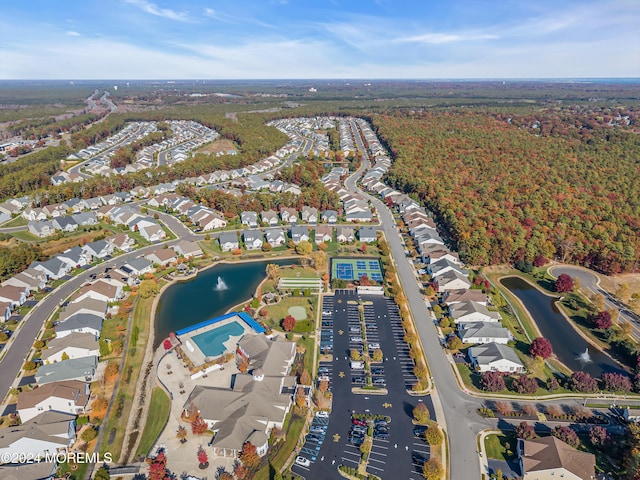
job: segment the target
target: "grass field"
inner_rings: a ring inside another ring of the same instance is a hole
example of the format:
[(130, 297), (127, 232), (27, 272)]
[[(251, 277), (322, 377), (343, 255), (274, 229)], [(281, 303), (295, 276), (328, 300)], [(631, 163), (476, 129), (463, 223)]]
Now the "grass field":
[(511, 452), (515, 452), (517, 440), (513, 433), (509, 433), (507, 434), (490, 434), (485, 437), (485, 447), (487, 458), (508, 461), (512, 459), (513, 453), (510, 456), (507, 452), (507, 443)]
[(102, 455), (107, 451), (113, 453), (113, 462), (119, 462), (125, 431), (122, 424), (129, 418), (140, 372), (144, 356), (144, 346), (148, 343), (150, 314), (154, 296), (146, 299), (138, 298), (133, 311), (132, 328), (138, 327), (138, 346), (129, 344), (128, 349), (125, 353), (126, 357), (123, 370), (119, 372), (120, 378), (116, 400), (116, 405), (112, 406), (110, 415), (105, 425), (105, 436), (101, 445), (100, 451)]
[(308, 267), (303, 267), (296, 265), (290, 266), (280, 266), (280, 278), (311, 278), (313, 279), (318, 278), (318, 273), (315, 269)]
[(2, 225), (3, 228), (17, 227), (21, 226), (25, 226), (28, 224), (28, 220), (21, 216), (19, 216), (10, 220), (3, 224)]
[(314, 319), (316, 310), (318, 298), (317, 296), (303, 297), (296, 297), (290, 296), (282, 299), (279, 303), (265, 307), (267, 311), (266, 323), (271, 326), (280, 329), (280, 321), (289, 314), (288, 309), (293, 306), (300, 306), (305, 308), (307, 313), (307, 318)]
[(168, 418), (171, 407), (171, 400), (161, 387), (155, 387), (152, 392), (151, 397), (149, 411), (154, 413), (148, 416), (138, 448), (135, 456), (146, 456), (149, 452), (165, 426)]
[(19, 240), (25, 241), (28, 242), (35, 242), (42, 241), (43, 239), (34, 235), (28, 231), (24, 230), (21, 231), (13, 232), (12, 231), (11, 235)]
[(255, 480), (269, 480), (269, 476), (270, 464), (277, 472), (281, 469), (291, 454), (296, 444), (304, 426), (304, 420), (296, 416), (290, 423), (286, 435), (286, 439), (283, 445), (278, 450), (276, 454), (269, 458), (269, 464), (257, 471), (254, 477)]

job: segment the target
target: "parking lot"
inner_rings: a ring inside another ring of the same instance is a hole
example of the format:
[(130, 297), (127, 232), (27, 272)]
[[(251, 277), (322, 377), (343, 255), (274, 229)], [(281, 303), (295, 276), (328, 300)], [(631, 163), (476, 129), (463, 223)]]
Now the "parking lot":
[[(318, 376), (329, 380), (329, 388), (333, 395), (333, 407), (324, 435), (311, 435), (297, 455), (304, 459), (292, 466), (292, 471), (306, 479), (337, 478), (337, 466), (342, 465), (356, 467), (360, 458), (359, 445), (355, 444), (352, 426), (352, 413), (380, 414), (389, 416), (391, 420), (385, 431), (380, 431), (374, 439), (369, 460), (368, 471), (383, 478), (421, 479), (421, 463), (429, 458), (429, 446), (421, 439), (413, 436), (412, 411), (418, 402), (424, 402), (434, 415), (430, 397), (411, 397), (407, 392), (416, 380), (413, 374), (413, 363), (408, 354), (398, 310), (393, 300), (380, 296), (358, 296), (352, 291), (341, 291), (332, 296), (324, 296), (322, 306), (321, 347), (333, 354), (332, 361), (319, 363)], [(383, 352), (383, 361), (371, 364), (370, 375), (363, 369), (351, 369), (350, 349), (364, 350), (365, 342), (370, 352), (378, 348)], [(351, 393), (353, 388), (364, 386), (368, 374), (372, 385), (387, 389), (386, 395), (362, 394)], [(361, 321), (358, 305), (359, 300), (363, 301), (363, 316)]]

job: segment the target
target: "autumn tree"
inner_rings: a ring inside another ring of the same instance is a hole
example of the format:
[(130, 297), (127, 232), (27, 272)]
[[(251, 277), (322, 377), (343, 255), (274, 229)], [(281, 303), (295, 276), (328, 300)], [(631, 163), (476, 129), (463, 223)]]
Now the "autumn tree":
[(148, 480), (170, 480), (170, 475), (166, 468), (166, 456), (164, 451), (160, 451), (156, 456), (151, 462), (149, 466)]
[(458, 350), (462, 348), (463, 344), (460, 338), (456, 335), (452, 335), (447, 338), (447, 345), (450, 350)]
[(506, 387), (503, 376), (498, 372), (490, 371), (481, 373), (481, 384), (484, 389), (490, 392), (496, 392), (504, 390)]
[(197, 411), (194, 417), (191, 422), (192, 433), (198, 435), (202, 435), (207, 431), (208, 427), (207, 423), (201, 416)]
[(413, 412), (413, 417), (416, 422), (420, 424), (424, 424), (428, 422), (430, 415), (428, 408), (422, 401), (414, 407)]
[(549, 340), (543, 337), (539, 337), (534, 339), (529, 348), (529, 353), (534, 357), (539, 357), (543, 359), (547, 359), (552, 355), (553, 351), (551, 344)]
[(282, 327), (285, 331), (290, 332), (294, 330), (296, 326), (296, 322), (295, 318), (291, 315), (287, 315), (282, 321)]
[(439, 460), (435, 457), (431, 457), (423, 466), (423, 475), (426, 480), (440, 480), (444, 474), (444, 470)]
[(569, 388), (575, 391), (585, 393), (594, 393), (598, 391), (598, 383), (596, 379), (592, 378), (590, 374), (582, 371), (578, 371), (573, 373), (567, 383)]
[(275, 282), (277, 282), (280, 277), (280, 267), (276, 264), (267, 264), (266, 269), (266, 273), (268, 278)]
[(138, 292), (141, 298), (145, 299), (158, 294), (159, 292), (159, 287), (156, 281), (148, 279), (149, 280), (143, 280), (140, 284), (139, 289), (138, 287)]
[(567, 274), (560, 274), (555, 282), (554, 287), (555, 287), (555, 291), (560, 293), (569, 292), (573, 291), (574, 287), (574, 281), (572, 277)]
[(612, 325), (612, 320), (609, 311), (603, 310), (598, 313), (593, 319), (593, 322), (596, 328), (603, 330), (609, 329)]
[(441, 444), (443, 440), (443, 436), (438, 426), (436, 425), (431, 425), (425, 430), (424, 435), (425, 441), (432, 446), (436, 446)]
[(607, 372), (602, 375), (602, 382), (605, 390), (615, 392), (631, 392), (632, 388), (632, 382), (630, 377), (626, 375), (621, 373), (611, 372)]
[(176, 433), (176, 437), (180, 440), (182, 440), (186, 438), (187, 436), (187, 430), (183, 425), (179, 426)]
[(514, 379), (512, 383), (512, 387), (517, 393), (524, 394), (534, 394), (538, 388), (538, 384), (536, 379), (525, 374), (521, 374)]
[(308, 371), (305, 368), (300, 375), (299, 382), (302, 385), (308, 386), (311, 385), (311, 377)]
[(261, 459), (257, 452), (257, 448), (252, 443), (247, 441), (243, 445), (240, 453), (239, 458), (242, 464), (249, 470), (256, 470), (260, 465)]
[(569, 427), (565, 426), (556, 426), (552, 431), (552, 435), (571, 446), (575, 448), (579, 447), (580, 441), (577, 434), (574, 430)]
[(383, 351), (380, 349), (375, 349), (373, 353), (373, 361), (376, 362), (381, 362), (383, 359)]
[(197, 458), (199, 463), (200, 468), (206, 468), (207, 465), (208, 467), (208, 456), (205, 450), (201, 447), (198, 450), (197, 454)]
[(535, 438), (536, 436), (535, 432), (534, 427), (530, 425), (527, 422), (523, 421), (515, 427), (515, 432), (517, 437), (525, 440), (529, 440)]
[(303, 256), (307, 256), (311, 253), (313, 249), (313, 246), (309, 241), (303, 240), (296, 245), (295, 249), (298, 254)]

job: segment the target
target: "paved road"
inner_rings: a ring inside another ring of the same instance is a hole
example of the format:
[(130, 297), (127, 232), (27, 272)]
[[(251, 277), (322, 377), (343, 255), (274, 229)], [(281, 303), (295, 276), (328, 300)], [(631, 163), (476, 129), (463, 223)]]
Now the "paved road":
[(640, 324), (636, 315), (632, 312), (626, 309), (624, 305), (619, 302), (598, 286), (598, 277), (592, 272), (584, 268), (565, 265), (560, 266), (552, 266), (551, 273), (556, 277), (564, 273), (573, 277), (579, 279), (582, 289), (590, 293), (602, 293), (605, 299), (605, 306), (610, 309), (618, 310), (619, 314), (619, 321), (624, 322), (629, 322), (632, 326), (632, 335), (636, 340), (640, 340)]

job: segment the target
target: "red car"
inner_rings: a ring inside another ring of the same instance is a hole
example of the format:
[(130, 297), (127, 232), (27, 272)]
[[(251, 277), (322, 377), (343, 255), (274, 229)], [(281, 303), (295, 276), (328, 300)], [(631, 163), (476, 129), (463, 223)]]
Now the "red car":
[(356, 425), (365, 426), (367, 425), (365, 421), (355, 418), (353, 418), (352, 421), (353, 424)]

